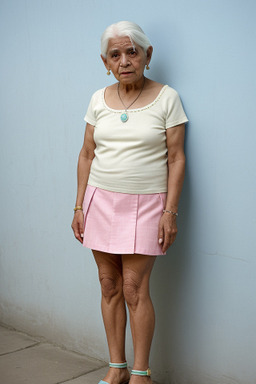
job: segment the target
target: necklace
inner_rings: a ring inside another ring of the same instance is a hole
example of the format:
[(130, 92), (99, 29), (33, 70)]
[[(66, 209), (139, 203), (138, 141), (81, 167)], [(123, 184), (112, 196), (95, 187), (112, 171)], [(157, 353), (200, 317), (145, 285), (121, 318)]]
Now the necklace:
[(120, 83), (118, 83), (117, 91), (119, 98), (125, 109), (124, 113), (121, 114), (120, 118), (123, 123), (127, 122), (129, 117), (128, 115), (128, 111), (127, 111), (137, 100), (141, 94), (143, 90), (145, 83), (145, 78), (144, 76), (144, 81), (141, 89), (139, 93), (132, 103), (128, 106), (126, 106), (121, 98), (119, 89), (120, 85)]

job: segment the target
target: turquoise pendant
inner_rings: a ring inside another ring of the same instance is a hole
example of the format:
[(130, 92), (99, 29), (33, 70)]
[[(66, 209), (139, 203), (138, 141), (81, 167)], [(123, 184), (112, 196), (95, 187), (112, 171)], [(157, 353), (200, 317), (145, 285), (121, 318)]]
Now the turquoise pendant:
[(125, 113), (123, 113), (120, 118), (122, 119), (120, 120), (124, 123), (127, 122), (128, 118), (128, 115)]

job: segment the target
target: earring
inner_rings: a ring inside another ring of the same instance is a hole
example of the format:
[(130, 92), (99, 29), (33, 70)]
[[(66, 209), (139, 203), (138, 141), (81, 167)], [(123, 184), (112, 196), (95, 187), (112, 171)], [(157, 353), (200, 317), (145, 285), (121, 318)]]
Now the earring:
[(107, 74), (109, 76), (111, 74), (110, 69), (108, 69)]
[(148, 64), (147, 63), (146, 70), (149, 70), (150, 68)]

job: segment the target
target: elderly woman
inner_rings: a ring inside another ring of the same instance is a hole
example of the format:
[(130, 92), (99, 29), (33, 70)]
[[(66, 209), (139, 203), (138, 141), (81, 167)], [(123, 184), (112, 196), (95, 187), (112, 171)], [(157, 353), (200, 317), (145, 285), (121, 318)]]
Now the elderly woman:
[[(93, 93), (85, 118), (86, 126), (84, 142), (78, 159), (78, 187), (75, 211), (72, 227), (76, 238), (86, 247), (91, 248), (98, 268), (102, 294), (102, 314), (105, 327), (110, 357), (109, 371), (100, 383), (115, 384), (144, 384), (151, 383), (149, 364), (149, 357), (155, 322), (154, 311), (149, 292), (150, 275), (157, 255), (164, 255), (175, 239), (177, 232), (178, 203), (183, 184), (185, 163), (184, 148), (184, 135), (187, 119), (176, 91), (167, 85), (163, 85), (144, 76), (144, 69), (149, 69), (153, 49), (149, 40), (140, 27), (132, 22), (122, 21), (108, 27), (102, 35), (101, 46), (101, 57), (109, 75), (111, 71), (117, 82)], [(134, 350), (134, 362), (130, 377), (127, 367), (125, 352), (126, 304), (129, 311)]]

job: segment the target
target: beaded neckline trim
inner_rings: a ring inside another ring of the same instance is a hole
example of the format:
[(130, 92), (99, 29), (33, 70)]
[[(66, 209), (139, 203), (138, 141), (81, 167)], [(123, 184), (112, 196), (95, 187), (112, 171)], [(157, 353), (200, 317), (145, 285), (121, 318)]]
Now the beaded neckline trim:
[[(145, 106), (139, 108), (133, 109), (128, 109), (129, 113), (142, 111), (150, 108), (157, 103), (160, 98), (166, 89), (167, 89), (168, 85), (164, 85), (161, 89), (159, 93), (155, 99), (150, 103)], [(119, 113), (123, 111), (125, 109), (119, 109), (119, 110), (111, 108), (106, 104), (104, 96), (105, 94), (106, 87), (102, 89), (102, 102), (106, 109), (115, 113)]]

